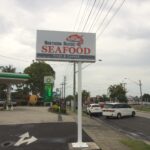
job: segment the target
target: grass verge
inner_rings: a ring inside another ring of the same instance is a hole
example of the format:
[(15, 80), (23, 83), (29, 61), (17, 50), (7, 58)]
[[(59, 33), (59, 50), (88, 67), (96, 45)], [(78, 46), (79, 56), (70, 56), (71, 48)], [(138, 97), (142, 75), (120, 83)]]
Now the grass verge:
[(150, 150), (150, 145), (147, 144), (142, 141), (138, 140), (128, 139), (124, 139), (120, 141), (122, 142), (120, 143), (124, 143), (123, 144), (128, 146), (131, 150)]
[(139, 106), (141, 107), (136, 107), (136, 109), (141, 111), (150, 112), (150, 106)]

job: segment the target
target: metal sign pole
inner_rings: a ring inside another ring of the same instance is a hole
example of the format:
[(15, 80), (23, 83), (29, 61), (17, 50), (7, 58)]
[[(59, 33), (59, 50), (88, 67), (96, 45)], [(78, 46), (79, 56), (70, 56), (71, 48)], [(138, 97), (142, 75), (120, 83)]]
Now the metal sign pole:
[(72, 143), (72, 146), (75, 147), (88, 147), (87, 143), (83, 143), (82, 140), (82, 70), (81, 66), (82, 68), (82, 63), (80, 62), (78, 62), (78, 132), (77, 143)]

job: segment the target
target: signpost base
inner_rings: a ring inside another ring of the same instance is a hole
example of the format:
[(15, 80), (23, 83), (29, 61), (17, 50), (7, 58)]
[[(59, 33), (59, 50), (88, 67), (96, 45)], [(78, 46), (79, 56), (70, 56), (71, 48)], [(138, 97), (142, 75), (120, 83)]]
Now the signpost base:
[(79, 142), (75, 143), (72, 143), (72, 147), (75, 148), (83, 148), (88, 147), (88, 144), (83, 142)]
[(103, 150), (94, 142), (87, 142), (85, 143), (79, 142), (75, 143), (69, 143), (68, 146), (69, 150)]

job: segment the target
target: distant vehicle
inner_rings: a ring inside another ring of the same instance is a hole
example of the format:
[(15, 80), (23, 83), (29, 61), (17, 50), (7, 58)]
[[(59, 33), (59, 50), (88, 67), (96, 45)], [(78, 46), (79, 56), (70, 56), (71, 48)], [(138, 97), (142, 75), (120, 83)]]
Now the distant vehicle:
[(94, 114), (102, 115), (102, 110), (100, 106), (98, 105), (100, 104), (89, 104), (87, 107), (87, 113), (91, 115)]
[(136, 112), (134, 108), (133, 108), (129, 105), (125, 103), (108, 103), (110, 104), (105, 104), (103, 110), (102, 108), (103, 113), (103, 117), (104, 116), (108, 117), (106, 118), (111, 117), (117, 117), (119, 119), (123, 117), (124, 116), (130, 116), (134, 117), (136, 114)]

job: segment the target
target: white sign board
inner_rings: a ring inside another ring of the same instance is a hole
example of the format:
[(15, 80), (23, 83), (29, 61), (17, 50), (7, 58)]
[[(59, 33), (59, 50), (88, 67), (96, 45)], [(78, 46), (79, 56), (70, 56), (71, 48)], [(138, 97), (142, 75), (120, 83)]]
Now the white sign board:
[(52, 31), (38, 30), (37, 32), (36, 51), (36, 58), (37, 60), (58, 61), (71, 61), (90, 62), (95, 62), (96, 57), (95, 59), (96, 53), (95, 55), (96, 43), (96, 35), (95, 33), (69, 32), (56, 31)]
[(54, 83), (54, 77), (52, 76), (44, 76), (44, 83)]

